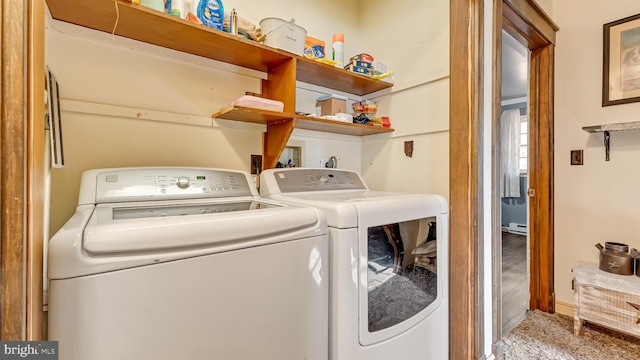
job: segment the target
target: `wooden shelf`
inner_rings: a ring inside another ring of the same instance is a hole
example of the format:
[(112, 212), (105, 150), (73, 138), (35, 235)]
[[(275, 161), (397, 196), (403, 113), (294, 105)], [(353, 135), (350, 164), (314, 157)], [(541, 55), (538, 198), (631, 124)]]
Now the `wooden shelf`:
[[(293, 58), (297, 60), (297, 77), (300, 81), (361, 96), (390, 87), (392, 84), (324, 64), (219, 31), (124, 0), (95, 0), (46, 0), (53, 18), (62, 21), (109, 33), (115, 30), (116, 35), (191, 54), (264, 72), (268, 72)], [(115, 4), (117, 4), (119, 15), (118, 19)]]
[(617, 131), (640, 130), (640, 121), (635, 122), (616, 123), (600, 125), (583, 127), (582, 129), (587, 132), (592, 133), (603, 133), (603, 138), (605, 150), (605, 161), (610, 161), (610, 131)]
[(267, 79), (262, 80), (262, 96), (283, 102), (285, 112), (273, 112), (230, 106), (213, 115), (217, 118), (254, 123), (267, 124), (267, 130), (263, 139), (263, 168), (274, 168), (294, 128), (298, 128), (333, 133), (360, 136), (392, 132), (392, 129), (294, 115), (295, 106), (296, 80), (360, 96), (391, 87), (392, 84), (324, 64), (203, 26), (140, 5), (132, 4), (130, 0), (45, 0), (54, 19), (143, 42), (267, 73)]
[(361, 136), (393, 132), (393, 129), (377, 127), (368, 125), (353, 124), (324, 119), (308, 117), (287, 113), (274, 112), (238, 106), (229, 106), (212, 115), (213, 118), (218, 118), (253, 123), (264, 124), (268, 127), (263, 139), (263, 167), (266, 169), (275, 167), (284, 148), (292, 132), (295, 127), (311, 130), (341, 134)]
[(594, 133), (608, 131), (619, 131), (636, 130), (640, 130), (640, 120), (635, 122), (616, 123), (610, 124), (600, 125), (583, 127), (582, 129), (590, 133)]
[(233, 106), (233, 105), (222, 109), (218, 112), (213, 114), (211, 118), (215, 118), (261, 124), (266, 124), (274, 122), (278, 122), (284, 120), (290, 120), (294, 119), (295, 115), (290, 113), (275, 112), (250, 108), (239, 106)]
[(296, 55), (297, 63), (297, 77), (299, 81), (309, 83), (320, 86), (339, 90), (344, 92), (361, 96), (377, 91), (392, 87), (393, 84), (383, 81), (373, 79), (369, 77), (332, 66), (302, 57)]
[(295, 120), (294, 125), (296, 128), (347, 135), (362, 136), (393, 132), (394, 130), (390, 128), (385, 128), (368, 125), (355, 124), (325, 119), (309, 117), (287, 113), (283, 113), (268, 111), (237, 106), (232, 106), (222, 109), (211, 117), (216, 118), (253, 123), (264, 124), (276, 123), (288, 120)]
[[(47, 0), (51, 14), (54, 19), (109, 33), (113, 31), (115, 25), (115, 34), (121, 36), (151, 44), (224, 62), (260, 71), (267, 71), (292, 58), (289, 54), (269, 47), (194, 23), (139, 5), (133, 4), (129, 1), (115, 0)], [(119, 18), (116, 26), (117, 13), (115, 3), (118, 7)]]
[(361, 136), (373, 135), (376, 134), (393, 132), (394, 130), (390, 128), (385, 128), (369, 125), (364, 125), (317, 118), (295, 115), (296, 123), (296, 128), (348, 135)]

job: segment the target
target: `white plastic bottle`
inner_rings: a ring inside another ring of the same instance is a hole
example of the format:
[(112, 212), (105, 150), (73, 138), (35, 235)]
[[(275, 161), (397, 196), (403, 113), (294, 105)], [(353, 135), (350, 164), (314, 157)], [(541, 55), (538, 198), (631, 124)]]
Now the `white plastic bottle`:
[(185, 7), (185, 1), (183, 0), (171, 0), (171, 15), (173, 15), (182, 18), (186, 18)]
[(344, 68), (344, 34), (340, 33), (333, 33), (333, 60), (339, 62), (335, 66), (340, 68)]

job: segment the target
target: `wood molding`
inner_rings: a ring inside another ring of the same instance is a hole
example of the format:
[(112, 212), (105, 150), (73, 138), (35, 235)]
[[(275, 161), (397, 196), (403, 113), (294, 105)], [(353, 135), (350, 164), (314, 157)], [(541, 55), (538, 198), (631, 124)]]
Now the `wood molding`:
[(0, 97), (0, 112), (1, 116), (0, 129), (0, 174), (3, 179), (0, 183), (0, 284), (0, 319), (1, 323), (0, 336), (1, 340), (24, 340), (26, 333), (26, 260), (25, 246), (26, 232), (25, 221), (27, 201), (25, 197), (26, 148), (28, 144), (25, 139), (26, 127), (25, 121), (27, 117), (26, 104), (25, 64), (26, 52), (25, 42), (27, 37), (25, 19), (27, 1), (2, 1), (0, 5), (0, 37), (2, 52), (0, 70), (2, 81)]
[(450, 0), (450, 174), (450, 301), (450, 358), (458, 360), (463, 359), (477, 359), (480, 342), (476, 335), (478, 334), (478, 262), (479, 178), (479, 121), (482, 114), (483, 75), (482, 71), (483, 33), (483, 11), (482, 0)]
[(574, 304), (561, 301), (556, 301), (555, 303), (555, 307), (556, 313), (558, 313), (562, 315), (568, 316), (573, 318), (574, 314)]
[[(532, 6), (532, 0), (503, 0), (503, 26), (504, 30), (530, 49), (529, 82), (529, 150), (530, 188), (534, 189), (535, 195), (530, 198), (529, 215), (531, 226), (529, 226), (530, 254), (530, 309), (537, 309), (548, 312), (554, 312), (555, 304), (554, 281), (554, 235), (553, 168), (554, 164), (553, 123), (554, 50), (555, 32), (558, 28), (537, 6)], [(521, 16), (532, 16), (531, 20)]]
[(514, 25), (512, 29), (518, 31), (518, 33), (531, 41), (540, 44), (555, 44), (556, 40), (556, 32), (560, 29), (541, 8), (533, 0), (504, 0), (504, 17)]
[(3, 2), (0, 12), (0, 31), (3, 50), (0, 65), (3, 80), (0, 98), (0, 110), (3, 118), (0, 127), (0, 170), (3, 180), (0, 186), (0, 208), (2, 212), (0, 229), (1, 335), (2, 340), (39, 340), (43, 338), (42, 316), (44, 221), (44, 191), (45, 187), (44, 138), (44, 3), (36, 0)]
[(554, 154), (553, 145), (553, 84), (554, 45), (548, 45), (531, 52), (530, 106), (529, 118), (531, 131), (530, 138), (530, 165), (533, 169), (530, 179), (530, 185), (535, 191), (535, 196), (530, 198), (530, 221), (536, 225), (530, 228), (531, 277), (530, 292), (530, 309), (537, 309), (547, 312), (554, 312), (555, 303), (554, 298), (554, 232), (553, 215), (554, 207), (553, 178)]
[(28, 15), (28, 65), (27, 70), (28, 80), (27, 99), (28, 103), (27, 130), (27, 176), (26, 187), (27, 207), (26, 232), (27, 236), (26, 261), (26, 340), (42, 340), (44, 335), (43, 323), (43, 256), (45, 240), (45, 156), (45, 124), (44, 93), (45, 63), (44, 56), (45, 10), (43, 1), (29, 0)]
[[(493, 67), (492, 76), (492, 140), (492, 165), (491, 182), (492, 186), (491, 205), (493, 223), (498, 224), (502, 214), (500, 191), (500, 171), (501, 115), (502, 103), (501, 99), (502, 85), (502, 20), (502, 0), (493, 0), (493, 7), (492, 42), (494, 50), (492, 54)], [(501, 360), (502, 346), (502, 241), (502, 231), (501, 226), (492, 226), (492, 242), (493, 262), (492, 266), (493, 296), (493, 331), (492, 335), (493, 353)]]

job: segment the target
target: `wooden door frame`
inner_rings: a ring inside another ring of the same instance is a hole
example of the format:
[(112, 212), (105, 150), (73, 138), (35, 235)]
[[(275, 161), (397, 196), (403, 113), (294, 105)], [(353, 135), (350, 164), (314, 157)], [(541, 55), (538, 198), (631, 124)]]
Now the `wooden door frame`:
[(3, 80), (0, 92), (0, 178), (0, 300), (0, 339), (5, 340), (39, 340), (43, 338), (42, 318), (43, 268), (45, 171), (44, 166), (44, 26), (44, 2), (35, 0), (3, 1), (0, 7), (0, 41), (1, 45), (0, 70)]
[[(484, 268), (481, 260), (484, 250), (482, 237), (483, 217), (481, 207), (482, 189), (481, 182), (485, 176), (490, 176), (494, 185), (498, 177), (497, 166), (496, 128), (499, 123), (501, 64), (501, 31), (506, 22), (507, 31), (531, 50), (529, 118), (535, 128), (530, 136), (537, 144), (530, 159), (530, 166), (535, 168), (536, 177), (530, 179), (531, 188), (536, 189), (536, 196), (530, 200), (531, 219), (536, 222), (536, 232), (531, 235), (531, 308), (554, 312), (553, 271), (553, 62), (555, 35), (558, 28), (533, 0), (493, 0), (492, 49), (493, 68), (492, 73), (492, 119), (484, 119), (484, 96), (484, 0), (451, 0), (450, 5), (450, 302), (450, 358), (475, 360), (483, 355), (482, 347), (486, 336), (483, 331), (484, 320), (482, 294), (487, 288), (483, 286)], [(485, 121), (492, 121), (492, 159), (483, 159), (481, 153), (484, 137), (482, 131)], [(492, 221), (500, 213), (496, 187), (492, 186)], [(482, 161), (492, 161), (491, 174), (483, 174)], [(502, 334), (496, 331), (494, 325), (493, 343), (499, 342)], [(492, 227), (493, 241), (492, 252), (496, 249), (497, 233)], [(492, 322), (496, 322), (496, 305), (494, 301)], [(494, 281), (500, 291), (499, 280), (494, 277)]]
[[(529, 154), (529, 188), (534, 190), (534, 194), (529, 197), (529, 218), (532, 225), (529, 229), (530, 251), (530, 309), (538, 309), (552, 314), (555, 310), (554, 275), (553, 200), (553, 173), (554, 161), (553, 138), (554, 53), (555, 35), (559, 28), (533, 1), (515, 0), (504, 0), (501, 9), (502, 28), (522, 44), (530, 50), (529, 83), (529, 106), (528, 117), (530, 133)], [(494, 87), (494, 104), (500, 104), (500, 82), (495, 82)], [(494, 126), (499, 134), (500, 115), (498, 111), (494, 117)], [(496, 71), (501, 71), (501, 63)], [(499, 199), (497, 192), (493, 197)]]

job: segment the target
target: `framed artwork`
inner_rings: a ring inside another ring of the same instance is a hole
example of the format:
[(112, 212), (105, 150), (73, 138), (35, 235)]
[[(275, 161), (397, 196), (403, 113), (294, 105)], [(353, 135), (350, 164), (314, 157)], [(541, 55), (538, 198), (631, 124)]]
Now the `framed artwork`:
[(49, 131), (49, 138), (51, 157), (51, 166), (54, 168), (64, 169), (64, 157), (62, 139), (62, 128), (60, 112), (60, 107), (58, 83), (54, 75), (47, 65), (46, 69), (45, 88), (47, 95), (45, 102), (46, 116), (47, 126), (45, 129)]
[(603, 89), (602, 106), (606, 106), (636, 102), (640, 102), (640, 13), (620, 20), (605, 24), (604, 29), (603, 76)]

